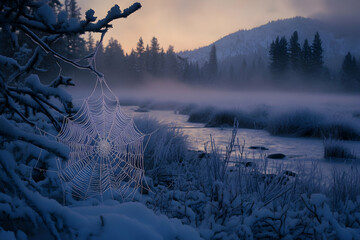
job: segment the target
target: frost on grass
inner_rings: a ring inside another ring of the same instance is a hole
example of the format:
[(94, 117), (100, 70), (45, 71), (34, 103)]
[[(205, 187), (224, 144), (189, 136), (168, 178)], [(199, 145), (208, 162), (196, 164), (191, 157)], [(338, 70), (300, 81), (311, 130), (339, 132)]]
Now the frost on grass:
[(349, 159), (347, 160), (357, 159), (357, 156), (353, 153), (351, 151), (348, 147), (345, 146), (344, 142), (339, 140), (335, 140), (330, 138), (331, 139), (325, 139), (323, 143), (324, 145), (324, 158), (329, 159)]

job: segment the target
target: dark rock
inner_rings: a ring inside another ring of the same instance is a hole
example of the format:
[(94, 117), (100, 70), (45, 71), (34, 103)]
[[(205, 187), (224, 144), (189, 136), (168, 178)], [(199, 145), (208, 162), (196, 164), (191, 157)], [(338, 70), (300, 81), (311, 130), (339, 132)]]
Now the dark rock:
[(250, 146), (249, 149), (256, 150), (262, 150), (260, 151), (270, 150), (268, 148), (261, 146)]
[(198, 153), (198, 159), (199, 159), (207, 158), (211, 155), (205, 152), (202, 151)]
[(149, 109), (141, 107), (137, 108), (139, 109), (134, 110), (134, 112), (149, 112)]
[(256, 163), (252, 162), (246, 162), (245, 165), (245, 167), (256, 167)]
[(291, 171), (287, 170), (284, 172), (284, 176), (285, 175), (292, 177), (296, 177), (296, 173), (295, 173)]
[(270, 154), (266, 157), (268, 158), (273, 159), (283, 159), (287, 157), (283, 154), (281, 153), (276, 153), (274, 154)]

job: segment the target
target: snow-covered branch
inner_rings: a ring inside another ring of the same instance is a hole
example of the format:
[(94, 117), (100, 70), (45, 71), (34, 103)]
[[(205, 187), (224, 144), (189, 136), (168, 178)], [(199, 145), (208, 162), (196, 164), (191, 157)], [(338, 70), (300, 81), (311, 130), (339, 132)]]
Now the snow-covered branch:
[(23, 141), (28, 142), (34, 145), (47, 150), (65, 159), (67, 158), (69, 153), (69, 149), (64, 145), (62, 145), (56, 142), (51, 141), (47, 138), (42, 136), (39, 136), (20, 130), (12, 124), (8, 120), (1, 116), (0, 117), (0, 135), (5, 137), (9, 139), (15, 139)]
[[(101, 77), (103, 75), (97, 71), (96, 70), (92, 64), (83, 65), (60, 54), (54, 50), (46, 43), (41, 39), (33, 32), (27, 27), (25, 26), (20, 26), (20, 29), (30, 37), (31, 39), (32, 40), (42, 48), (45, 52), (50, 53), (57, 58), (63, 61), (72, 65), (77, 68), (82, 69), (87, 69), (95, 73), (99, 76)], [(52, 36), (56, 36), (58, 35), (54, 35)]]
[(137, 2), (122, 11), (118, 5), (116, 5), (109, 10), (106, 17), (95, 22), (98, 17), (94, 17), (95, 11), (91, 9), (86, 12), (85, 16), (85, 20), (79, 21), (70, 20), (59, 18), (57, 19), (53, 10), (45, 1), (35, 4), (29, 0), (27, 6), (35, 12), (32, 16), (20, 9), (17, 12), (14, 8), (6, 9), (5, 8), (1, 11), (5, 14), (0, 14), (0, 25), (10, 24), (12, 26), (25, 26), (31, 29), (52, 34), (72, 34), (90, 32), (103, 32), (112, 27), (111, 22), (116, 19), (125, 18), (141, 8), (141, 4)]
[[(62, 114), (69, 111), (72, 106), (71, 97), (63, 90), (57, 87), (61, 85), (67, 86), (74, 85), (70, 78), (60, 75), (48, 86), (42, 85), (39, 79), (35, 79), (34, 75), (30, 75), (37, 67), (42, 57), (43, 51), (55, 57), (80, 69), (87, 69), (93, 72), (99, 76), (103, 75), (96, 70), (93, 60), (95, 53), (89, 55), (86, 59), (88, 63), (84, 64), (66, 57), (52, 48), (51, 44), (64, 35), (70, 35), (88, 32), (101, 32), (103, 37), (107, 30), (112, 25), (109, 23), (116, 19), (125, 18), (141, 8), (141, 3), (135, 3), (122, 11), (118, 5), (111, 8), (105, 18), (99, 20), (94, 16), (95, 11), (91, 9), (86, 12), (85, 19), (80, 21), (78, 19), (68, 18), (66, 11), (61, 11), (56, 15), (54, 8), (50, 6), (48, 1), (36, 1), (26, 0), (24, 1), (13, 1), (1, 3), (0, 8), (0, 26), (5, 34), (6, 32), (11, 38), (14, 46), (19, 47), (18, 38), (19, 32), (25, 33), (37, 46), (30, 57), (23, 66), (16, 59), (9, 57), (0, 55), (0, 65), (5, 68), (1, 68), (0, 73), (1, 86), (0, 97), (3, 111), (15, 113), (22, 118), (24, 122), (33, 125), (31, 121), (27, 119), (27, 113), (28, 109), (32, 109), (37, 112), (41, 112), (46, 115), (58, 131), (60, 130), (59, 125), (53, 116), (50, 110), (54, 110)], [(64, 107), (63, 111), (49, 100), (52, 97), (58, 99)], [(26, 81), (20, 84), (16, 83), (21, 79)], [(2, 69), (10, 69), (10, 74)], [(52, 4), (61, 4), (56, 1), (52, 1)]]

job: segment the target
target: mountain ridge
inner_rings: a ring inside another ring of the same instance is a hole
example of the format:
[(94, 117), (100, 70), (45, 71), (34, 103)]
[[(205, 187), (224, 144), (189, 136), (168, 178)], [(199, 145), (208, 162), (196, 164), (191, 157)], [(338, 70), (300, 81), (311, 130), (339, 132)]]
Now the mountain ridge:
[(196, 61), (201, 65), (205, 63), (208, 59), (211, 46), (215, 44), (217, 51), (218, 60), (223, 61), (231, 57), (241, 56), (245, 58), (251, 56), (255, 56), (265, 59), (267, 58), (270, 44), (277, 36), (285, 36), (288, 41), (294, 31), (298, 31), (299, 37), (299, 43), (302, 45), (305, 38), (311, 43), (316, 32), (319, 32), (323, 44), (324, 52), (324, 62), (327, 67), (332, 68), (339, 65), (346, 53), (350, 51), (358, 57), (360, 54), (360, 47), (356, 40), (350, 37), (345, 37), (340, 35), (326, 23), (316, 19), (301, 17), (297, 17), (272, 21), (266, 24), (250, 29), (237, 31), (223, 37), (209, 45), (192, 50), (179, 52), (178, 55), (193, 62)]

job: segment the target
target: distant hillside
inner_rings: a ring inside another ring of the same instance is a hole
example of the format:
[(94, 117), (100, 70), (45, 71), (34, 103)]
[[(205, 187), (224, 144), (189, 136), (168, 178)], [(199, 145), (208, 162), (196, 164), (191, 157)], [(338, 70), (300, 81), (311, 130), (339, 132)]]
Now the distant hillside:
[[(318, 31), (322, 39), (324, 51), (325, 65), (331, 68), (339, 68), (344, 56), (349, 50), (358, 57), (360, 56), (360, 45), (357, 40), (349, 37), (342, 37), (327, 24), (314, 19), (299, 17), (295, 18), (273, 21), (259, 27), (254, 28), (250, 30), (241, 30), (224, 37), (213, 43), (216, 44), (218, 60), (221, 61), (226, 60), (227, 58), (240, 56), (247, 57), (252, 57), (255, 55), (266, 59), (270, 44), (277, 36), (285, 36), (288, 40), (294, 31), (298, 31), (301, 46), (306, 37), (311, 43), (316, 32)], [(190, 51), (180, 52), (179, 55), (192, 61), (196, 61), (202, 64), (208, 59), (211, 46), (211, 45)]]

